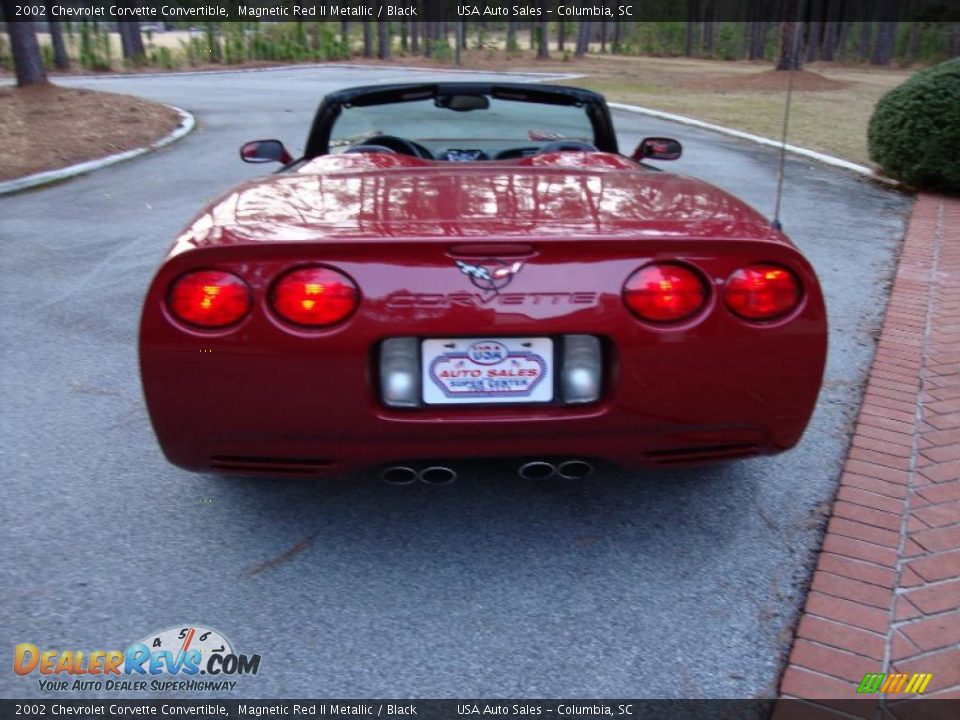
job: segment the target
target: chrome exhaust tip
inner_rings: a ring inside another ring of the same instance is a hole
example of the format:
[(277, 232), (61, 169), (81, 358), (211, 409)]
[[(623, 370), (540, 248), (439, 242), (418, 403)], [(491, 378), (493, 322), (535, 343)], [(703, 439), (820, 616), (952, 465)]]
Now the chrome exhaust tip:
[(444, 485), (452, 483), (457, 479), (457, 474), (453, 469), (443, 466), (431, 466), (420, 471), (419, 478), (422, 482), (432, 485)]
[(521, 465), (518, 471), (518, 475), (522, 478), (528, 480), (543, 480), (551, 477), (556, 473), (556, 469), (554, 465), (545, 461), (532, 461)]
[(392, 485), (407, 485), (416, 481), (418, 476), (416, 471), (412, 468), (405, 466), (391, 466), (381, 471), (380, 475), (380, 479), (385, 482)]
[(594, 468), (591, 463), (581, 460), (571, 460), (561, 463), (557, 468), (557, 472), (561, 478), (570, 480), (586, 478), (593, 473)]

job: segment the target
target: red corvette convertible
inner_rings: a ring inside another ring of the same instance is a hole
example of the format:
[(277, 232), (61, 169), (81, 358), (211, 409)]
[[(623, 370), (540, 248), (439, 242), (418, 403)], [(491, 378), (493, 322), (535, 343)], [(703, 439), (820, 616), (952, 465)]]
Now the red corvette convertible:
[(514, 458), (522, 477), (583, 477), (597, 458), (626, 466), (700, 463), (781, 452), (797, 444), (813, 410), (823, 375), (827, 340), (824, 301), (813, 269), (786, 237), (746, 203), (702, 181), (654, 169), (645, 160), (678, 158), (681, 146), (668, 138), (647, 138), (630, 157), (621, 154), (603, 96), (576, 88), (519, 84), (441, 83), (353, 88), (326, 96), (318, 110), (302, 158), (294, 159), (275, 139), (247, 143), (240, 152), (245, 161), (284, 163), (280, 172), (236, 187), (204, 209), (176, 240), (148, 291), (142, 316), (140, 356), (144, 392), (154, 428), (168, 460), (189, 470), (324, 476), (377, 465), (389, 482), (450, 482), (459, 458)]

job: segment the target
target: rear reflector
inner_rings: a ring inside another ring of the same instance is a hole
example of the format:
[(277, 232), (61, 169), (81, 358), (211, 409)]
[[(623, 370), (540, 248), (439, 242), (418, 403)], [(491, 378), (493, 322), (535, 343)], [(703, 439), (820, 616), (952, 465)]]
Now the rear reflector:
[(380, 355), (380, 372), (381, 392), (384, 403), (392, 407), (415, 407), (419, 405), (421, 393), (418, 341), (415, 337), (388, 338), (381, 344)]
[(240, 278), (230, 273), (212, 270), (202, 270), (188, 273), (177, 279), (170, 288), (167, 301), (170, 311), (180, 320), (188, 324), (204, 328), (219, 328), (228, 326), (239, 321), (249, 312), (251, 305), (250, 291), (246, 283)]
[(331, 325), (349, 317), (357, 307), (359, 300), (359, 293), (355, 284), (345, 275), (335, 270), (321, 267), (295, 269), (282, 277), (273, 286), (270, 297), (271, 306), (285, 320), (302, 326), (319, 327)]
[(707, 299), (707, 290), (699, 275), (689, 268), (674, 264), (653, 264), (642, 268), (631, 275), (626, 282), (623, 290), (624, 300), (629, 309), (641, 319), (656, 322), (674, 322), (690, 317), (702, 308)]
[(725, 301), (730, 310), (737, 315), (748, 320), (770, 320), (787, 314), (797, 307), (801, 298), (801, 287), (799, 281), (793, 273), (785, 268), (766, 264), (756, 264), (737, 270), (727, 279), (724, 295)]
[(564, 335), (563, 340), (563, 358), (561, 380), (563, 401), (569, 404), (578, 404), (596, 401), (600, 397), (602, 372), (602, 359), (600, 343), (598, 337), (587, 335)]

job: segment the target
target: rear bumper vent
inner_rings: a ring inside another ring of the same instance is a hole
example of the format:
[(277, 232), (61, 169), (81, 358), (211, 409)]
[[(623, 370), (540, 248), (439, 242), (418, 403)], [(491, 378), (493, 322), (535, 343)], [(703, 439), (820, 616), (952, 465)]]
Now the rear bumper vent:
[(730, 459), (734, 459), (754, 456), (758, 454), (758, 445), (754, 443), (737, 443), (731, 444), (691, 447), (652, 451), (644, 454), (650, 461), (659, 465), (672, 465), (690, 463), (699, 463)]
[(235, 456), (215, 456), (211, 458), (210, 469), (218, 471), (306, 474), (328, 469), (334, 466), (334, 461), (323, 459), (259, 457)]

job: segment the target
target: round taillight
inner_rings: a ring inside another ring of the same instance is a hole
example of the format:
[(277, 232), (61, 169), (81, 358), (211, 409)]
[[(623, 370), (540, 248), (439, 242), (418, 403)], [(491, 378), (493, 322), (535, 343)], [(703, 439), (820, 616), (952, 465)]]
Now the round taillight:
[(168, 296), (168, 307), (174, 316), (185, 323), (203, 328), (220, 328), (234, 324), (246, 316), (251, 307), (251, 295), (249, 287), (240, 277), (227, 272), (212, 270), (201, 270), (187, 273), (178, 278), (171, 286)]
[(699, 275), (692, 270), (680, 265), (666, 264), (654, 264), (641, 268), (630, 276), (626, 282), (623, 291), (625, 303), (632, 312), (642, 319), (655, 322), (674, 322), (690, 317), (703, 307), (707, 299), (707, 290)]
[(291, 271), (278, 280), (271, 291), (270, 300), (273, 309), (284, 319), (294, 324), (313, 327), (327, 326), (346, 319), (357, 307), (359, 300), (359, 291), (351, 279), (339, 272), (328, 268), (312, 267)]
[(797, 307), (801, 298), (801, 288), (799, 280), (790, 270), (779, 266), (766, 264), (756, 264), (735, 271), (727, 280), (724, 295), (726, 304), (734, 314), (749, 320), (768, 320), (777, 318), (787, 314)]

